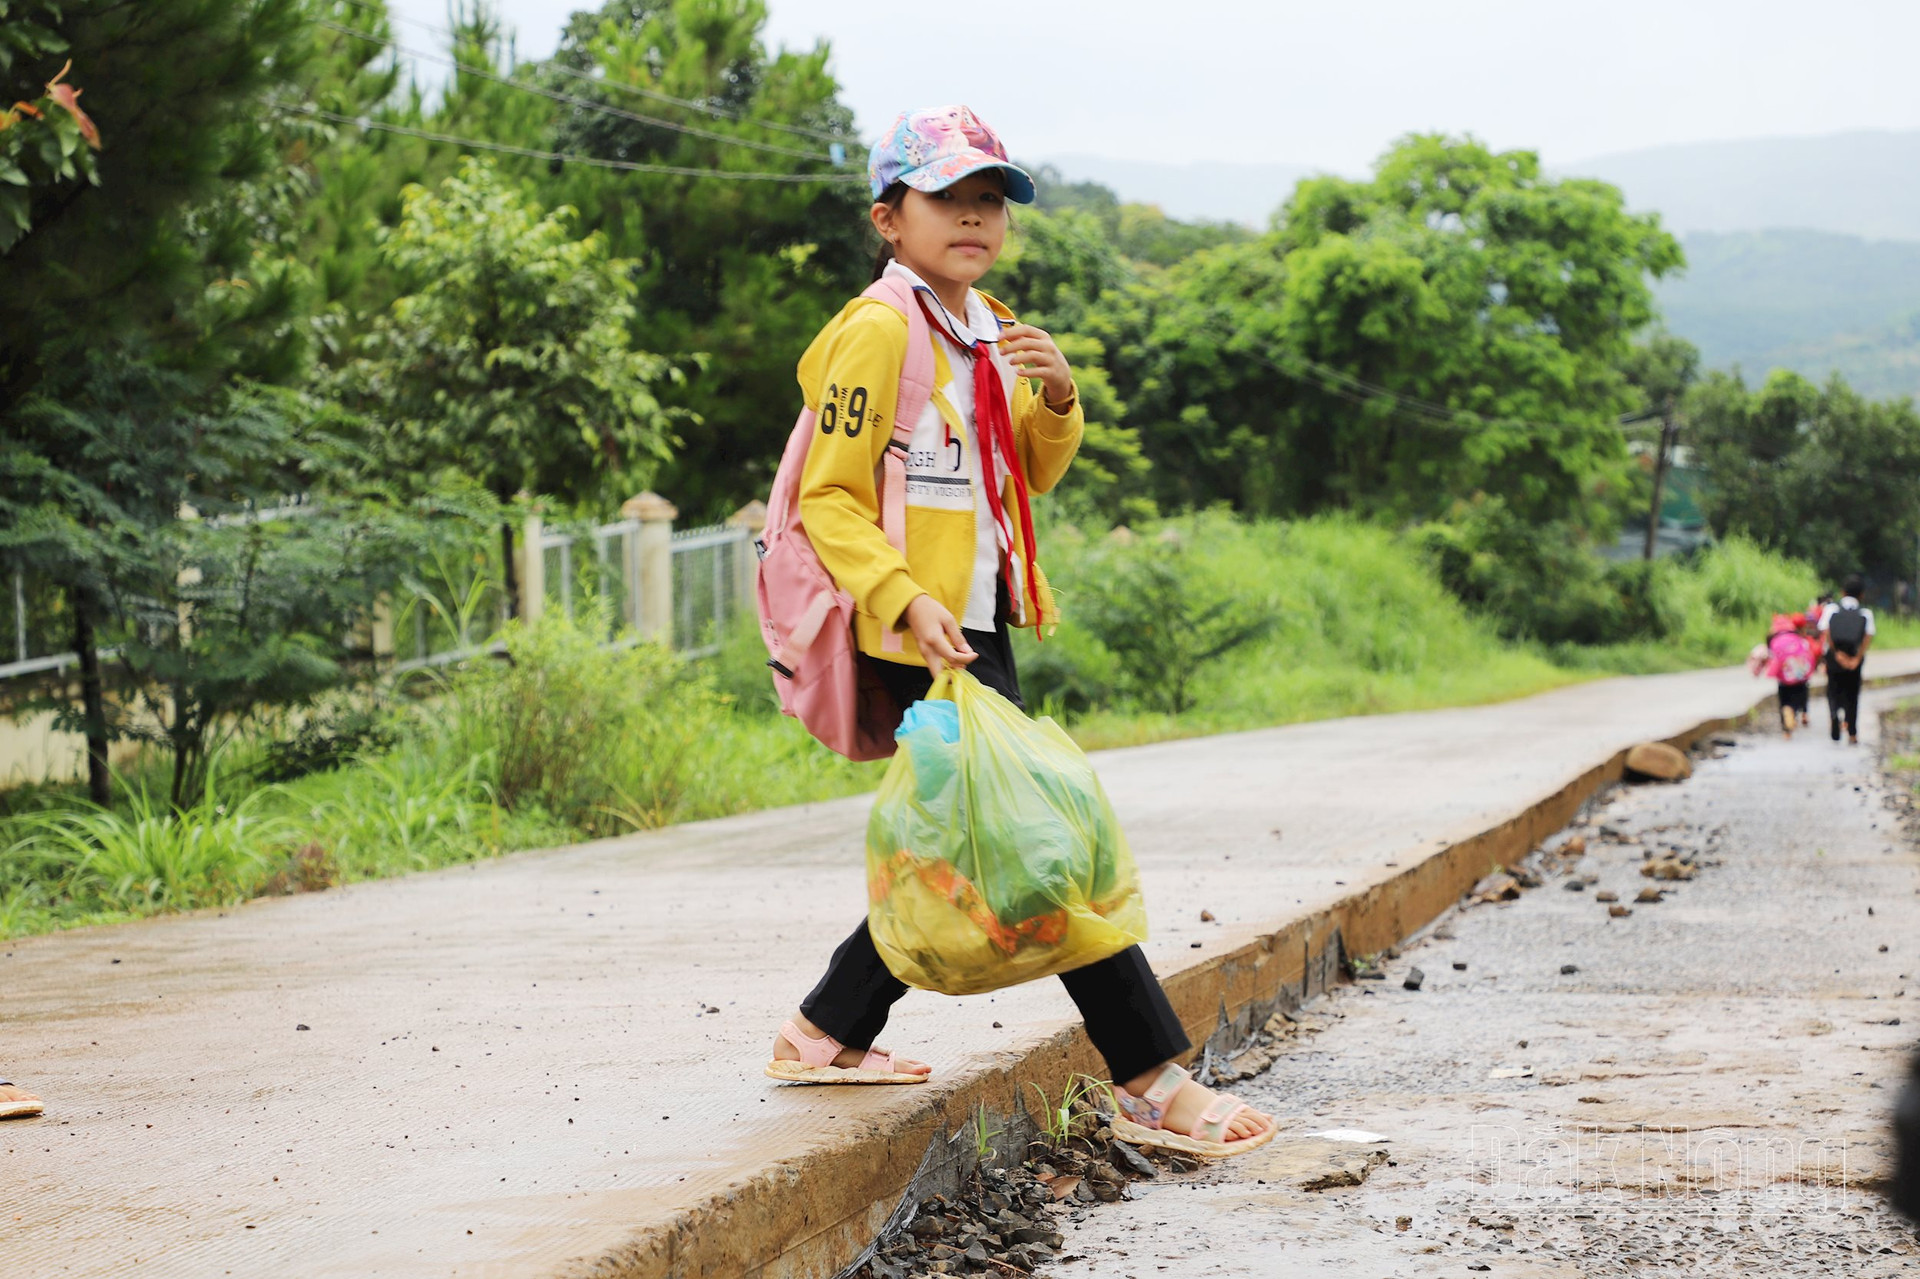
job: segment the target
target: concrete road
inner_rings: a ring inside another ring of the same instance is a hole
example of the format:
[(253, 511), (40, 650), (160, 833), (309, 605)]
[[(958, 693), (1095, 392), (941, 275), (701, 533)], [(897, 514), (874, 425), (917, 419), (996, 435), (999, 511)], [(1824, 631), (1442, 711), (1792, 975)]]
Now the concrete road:
[[(1708, 1276), (1884, 1276), (1920, 1274), (1920, 1233), (1897, 1219), (1873, 1190), (1889, 1170), (1886, 1115), (1920, 1031), (1920, 855), (1885, 803), (1869, 727), (1867, 748), (1849, 750), (1815, 734), (1748, 733), (1684, 785), (1623, 788), (1573, 830), (1591, 842), (1587, 855), (1516, 902), (1461, 909), (1384, 966), (1388, 979), (1346, 985), (1312, 1006), (1270, 1070), (1234, 1090), (1282, 1116), (1285, 1130), (1270, 1148), (1175, 1183), (1135, 1186), (1143, 1201), (1090, 1212), (1069, 1234), (1060, 1276), (1474, 1276), (1615, 1276), (1653, 1269)], [(1704, 868), (1691, 882), (1660, 882), (1639, 874), (1645, 853), (1692, 849)], [(1342, 1128), (1379, 1138), (1337, 1142), (1306, 1136)], [(1633, 914), (1612, 918), (1599, 893), (1612, 891)], [(1647, 886), (1667, 890), (1658, 904), (1634, 901)], [(1426, 976), (1416, 993), (1402, 979), (1416, 965)]]
[[(936, 1089), (775, 1088), (760, 1073), (776, 1028), (865, 909), (861, 843), (868, 800), (859, 799), (731, 819), (212, 913), (12, 942), (0, 948), (0, 1066), (48, 1099), (45, 1118), (0, 1126), (0, 1272), (14, 1276), (540, 1276), (592, 1259), (754, 1179), (790, 1178), (927, 1102)], [(1741, 670), (1597, 682), (1497, 706), (1332, 722), (1112, 752), (1097, 761), (1138, 853), (1155, 932), (1148, 954), (1163, 975), (1221, 954), (1394, 876), (1435, 850), (1506, 820), (1633, 743), (1743, 712), (1766, 691)], [(1059, 983), (957, 1000), (916, 993), (904, 1000), (883, 1042), (931, 1061), (943, 1080), (964, 1079), (1043, 1044), (1074, 1016)], [(1920, 654), (1875, 654), (1874, 674), (1920, 671)]]

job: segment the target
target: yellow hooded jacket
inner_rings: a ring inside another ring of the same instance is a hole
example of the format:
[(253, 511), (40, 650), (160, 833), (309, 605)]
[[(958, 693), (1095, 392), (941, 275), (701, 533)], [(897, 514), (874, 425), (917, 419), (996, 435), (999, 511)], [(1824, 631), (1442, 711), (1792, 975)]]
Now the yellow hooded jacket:
[[(860, 651), (888, 660), (925, 666), (911, 632), (903, 634), (901, 652), (883, 652), (885, 631), (904, 628), (904, 611), (920, 594), (928, 594), (960, 618), (966, 614), (975, 557), (975, 511), (928, 508), (908, 502), (904, 559), (891, 545), (880, 527), (879, 474), (894, 428), (895, 407), (909, 333), (908, 320), (884, 300), (862, 297), (852, 300), (817, 336), (799, 362), (798, 377), (806, 405), (820, 417), (801, 478), (799, 499), (802, 522), (820, 561), (856, 603), (855, 638)], [(1066, 414), (1052, 412), (1027, 378), (1016, 378), (1011, 409), (1019, 465), (1033, 494), (1049, 492), (1060, 481), (1079, 446), (1085, 426), (1077, 390)], [(1012, 478), (1006, 477), (1003, 496), (1022, 573), (1034, 573), (1042, 618), (1028, 618), (1026, 600), (1013, 600), (1014, 626), (1055, 625), (1059, 616), (1043, 572), (1025, 562)], [(934, 404), (953, 433), (972, 432), (940, 389), (952, 380), (951, 364), (938, 333), (928, 333), (935, 353)], [(983, 293), (982, 298), (1003, 324), (1013, 321), (1010, 309)]]

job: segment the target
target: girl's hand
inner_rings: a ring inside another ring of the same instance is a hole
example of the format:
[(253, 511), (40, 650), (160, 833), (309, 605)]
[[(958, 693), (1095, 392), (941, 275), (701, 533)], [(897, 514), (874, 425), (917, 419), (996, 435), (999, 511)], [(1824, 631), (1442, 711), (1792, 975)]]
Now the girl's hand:
[(931, 672), (937, 676), (945, 664), (963, 668), (973, 662), (978, 655), (968, 644), (957, 621), (946, 607), (928, 595), (922, 594), (909, 605), (905, 614), (905, 620)]
[(998, 349), (1011, 360), (1020, 376), (1038, 378), (1043, 382), (1046, 399), (1053, 404), (1068, 404), (1073, 394), (1073, 380), (1067, 359), (1049, 334), (1031, 325), (1017, 324), (1004, 330)]

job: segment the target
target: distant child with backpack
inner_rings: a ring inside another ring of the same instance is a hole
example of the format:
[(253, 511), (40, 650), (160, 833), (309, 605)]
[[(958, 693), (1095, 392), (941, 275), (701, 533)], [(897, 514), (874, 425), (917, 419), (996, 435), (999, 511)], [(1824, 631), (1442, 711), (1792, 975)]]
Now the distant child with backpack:
[[(1009, 228), (1008, 203), (1031, 203), (1035, 184), (1009, 160), (997, 135), (965, 106), (902, 113), (871, 150), (871, 222), (884, 241), (872, 286), (823, 328), (799, 362), (798, 377), (816, 429), (796, 432), (788, 451), (805, 450), (797, 491), (798, 524), (850, 613), (860, 686), (855, 711), (890, 703), (887, 736), (943, 666), (961, 667), (1016, 705), (1021, 704), (1008, 628), (1052, 626), (1058, 613), (1039, 565), (1028, 496), (1056, 486), (1080, 445), (1084, 422), (1071, 369), (1054, 340), (972, 286), (996, 263)], [(1201, 1086), (1172, 1061), (1192, 1046), (1138, 944), (1061, 976), (1116, 1084), (1116, 1137), (1219, 1157), (1265, 1144), (1277, 1129), (1272, 1117)], [(824, 975), (781, 1029), (765, 1073), (778, 1080), (818, 1084), (913, 1084), (927, 1081), (930, 1067), (872, 1046), (893, 1005), (908, 989), (886, 966), (864, 920), (833, 954)], [(846, 634), (830, 615), (768, 637), (775, 672), (791, 679), (790, 649), (805, 656)], [(844, 754), (875, 750), (870, 722), (848, 726)]]
[(1785, 737), (1791, 738), (1794, 727), (1807, 723), (1809, 683), (1815, 667), (1812, 643), (1799, 631), (1806, 621), (1802, 614), (1774, 615), (1767, 645), (1768, 658), (1764, 672), (1776, 681), (1782, 730)]
[(1844, 719), (1849, 744), (1858, 745), (1858, 704), (1863, 681), (1862, 666), (1877, 630), (1872, 611), (1862, 606), (1859, 597), (1864, 589), (1864, 581), (1855, 574), (1843, 583), (1841, 600), (1826, 606), (1819, 619), (1819, 629), (1826, 642), (1827, 699), (1829, 705), (1832, 741), (1839, 741)]

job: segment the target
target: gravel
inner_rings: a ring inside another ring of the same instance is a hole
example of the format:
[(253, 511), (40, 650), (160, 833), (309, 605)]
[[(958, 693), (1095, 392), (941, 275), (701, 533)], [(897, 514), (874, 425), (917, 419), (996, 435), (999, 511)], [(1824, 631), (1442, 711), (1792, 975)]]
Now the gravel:
[[(1631, 1276), (1647, 1270), (1714, 1276), (1887, 1276), (1920, 1274), (1920, 1232), (1888, 1209), (1877, 1189), (1891, 1169), (1886, 1117), (1913, 1041), (1912, 949), (1885, 941), (1920, 936), (1920, 855), (1885, 810), (1891, 804), (1920, 828), (1920, 810), (1880, 777), (1871, 752), (1831, 747), (1822, 734), (1719, 736), (1687, 782), (1615, 789), (1524, 866), (1476, 885), (1478, 898), (1407, 947), (1395, 974), (1423, 968), (1420, 993), (1366, 979), (1347, 984), (1291, 1018), (1275, 1021), (1233, 1062), (1256, 1068), (1233, 1091), (1281, 1117), (1282, 1134), (1261, 1152), (1131, 1187), (1132, 1204), (1102, 1205), (1063, 1225), (1063, 1256), (1045, 1275), (1266, 1276), (1279, 1273), (1372, 1279), (1385, 1275)], [(1386, 1136), (1386, 1160), (1358, 1185), (1278, 1175), (1316, 1157), (1308, 1133), (1349, 1128)], [(1613, 917), (1592, 902), (1646, 901), (1662, 905)], [(1527, 881), (1600, 889), (1591, 895), (1531, 891)]]

